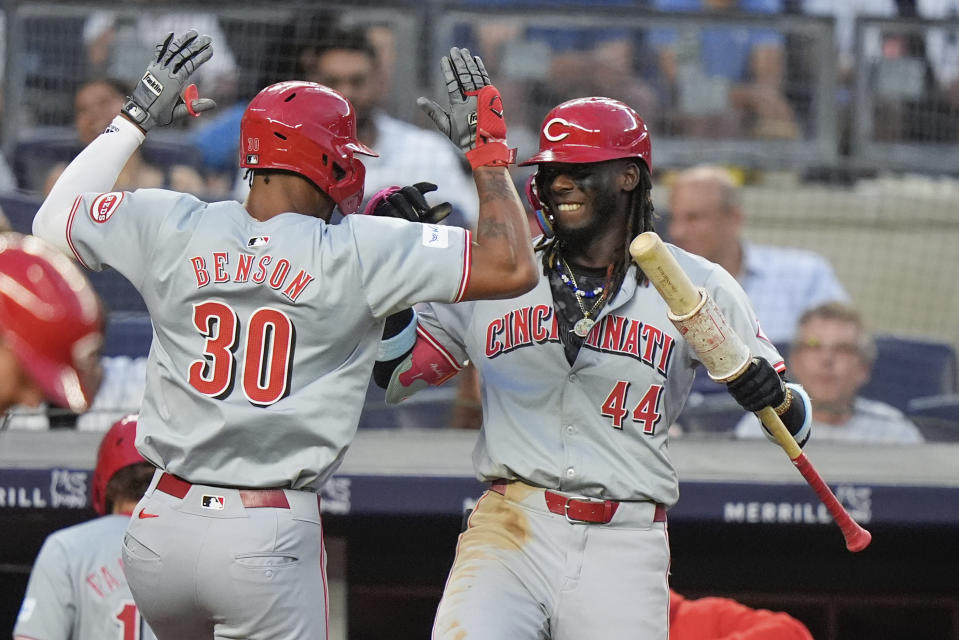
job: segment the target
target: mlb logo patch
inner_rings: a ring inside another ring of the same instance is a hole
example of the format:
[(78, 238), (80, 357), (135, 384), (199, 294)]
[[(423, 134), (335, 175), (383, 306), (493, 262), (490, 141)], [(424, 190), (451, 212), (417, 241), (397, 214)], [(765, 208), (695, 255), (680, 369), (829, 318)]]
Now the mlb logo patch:
[(224, 510), (225, 500), (223, 496), (209, 495), (203, 494), (201, 500), (201, 506), (208, 509), (215, 510)]
[(262, 246), (268, 244), (270, 240), (270, 236), (259, 236), (255, 237), (249, 238), (247, 246), (248, 248), (252, 248)]
[(110, 192), (98, 195), (94, 200), (90, 208), (89, 214), (93, 221), (100, 224), (104, 223), (108, 220), (118, 208), (124, 196), (123, 192)]

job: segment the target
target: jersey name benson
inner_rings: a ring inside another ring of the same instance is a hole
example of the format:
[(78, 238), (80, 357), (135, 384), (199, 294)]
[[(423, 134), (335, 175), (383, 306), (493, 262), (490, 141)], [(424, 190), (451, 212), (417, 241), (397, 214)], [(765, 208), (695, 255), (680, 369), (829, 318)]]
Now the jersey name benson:
[(287, 258), (275, 258), (269, 254), (258, 256), (244, 253), (232, 254), (224, 251), (212, 253), (209, 264), (203, 256), (195, 256), (189, 259), (196, 281), (196, 285), (198, 289), (213, 283), (243, 283), (266, 284), (276, 290), (282, 290), (283, 295), (295, 302), (315, 277), (301, 268), (293, 277), (293, 266)]
[[(668, 333), (650, 324), (623, 316), (609, 315), (596, 324), (585, 339), (583, 347), (597, 351), (624, 355), (639, 360), (666, 376), (675, 340)], [(545, 304), (513, 310), (504, 316), (490, 321), (486, 331), (486, 356), (491, 359), (519, 348), (547, 342), (560, 342), (558, 325), (553, 308)]]

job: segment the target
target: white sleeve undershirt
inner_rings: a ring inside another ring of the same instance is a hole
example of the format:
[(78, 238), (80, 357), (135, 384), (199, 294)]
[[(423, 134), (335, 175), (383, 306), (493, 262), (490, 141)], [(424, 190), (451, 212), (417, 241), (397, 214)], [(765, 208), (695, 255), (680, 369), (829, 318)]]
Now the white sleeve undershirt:
[(57, 180), (37, 212), (33, 224), (33, 233), (55, 246), (67, 255), (73, 257), (67, 237), (67, 225), (71, 210), (78, 196), (87, 192), (101, 193), (112, 190), (122, 170), (131, 156), (144, 141), (145, 135), (138, 127), (119, 114), (113, 120), (111, 125), (74, 158)]

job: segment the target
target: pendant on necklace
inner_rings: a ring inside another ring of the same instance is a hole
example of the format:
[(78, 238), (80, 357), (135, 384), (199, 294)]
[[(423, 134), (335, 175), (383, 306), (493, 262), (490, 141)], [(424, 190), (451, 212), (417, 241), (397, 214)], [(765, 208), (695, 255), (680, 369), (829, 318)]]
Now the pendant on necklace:
[(573, 330), (576, 335), (582, 338), (587, 337), (595, 323), (595, 321), (587, 317), (584, 317), (575, 323)]

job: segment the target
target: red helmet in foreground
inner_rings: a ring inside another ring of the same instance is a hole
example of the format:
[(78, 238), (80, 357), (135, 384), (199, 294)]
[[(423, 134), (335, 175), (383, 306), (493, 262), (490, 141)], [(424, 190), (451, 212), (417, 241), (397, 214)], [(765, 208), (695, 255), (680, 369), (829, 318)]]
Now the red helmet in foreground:
[(103, 340), (104, 319), (100, 301), (86, 277), (71, 260), (37, 237), (4, 232), (0, 237), (0, 336), (16, 356), (21, 366), (52, 402), (78, 413), (87, 410), (98, 388), (102, 377), (99, 358)]
[(138, 414), (130, 414), (115, 422), (103, 437), (98, 450), (97, 461), (91, 485), (91, 503), (96, 512), (100, 515), (106, 515), (107, 511), (106, 498), (107, 486), (111, 478), (120, 470), (131, 465), (147, 461), (139, 453), (135, 447), (135, 440)]
[(379, 155), (357, 140), (355, 111), (350, 102), (339, 93), (320, 84), (301, 81), (290, 81), (274, 84), (264, 89), (251, 101), (241, 120), (240, 166), (249, 169), (273, 169), (290, 171), (306, 177), (335, 201), (343, 214), (355, 213), (363, 199), (365, 167), (353, 154)]
[(641, 116), (633, 109), (620, 101), (601, 97), (588, 97), (567, 101), (552, 109), (544, 119), (540, 134), (539, 152), (519, 165), (524, 166), (548, 162), (579, 164), (634, 157), (641, 158), (651, 172), (651, 143), (647, 127)]

